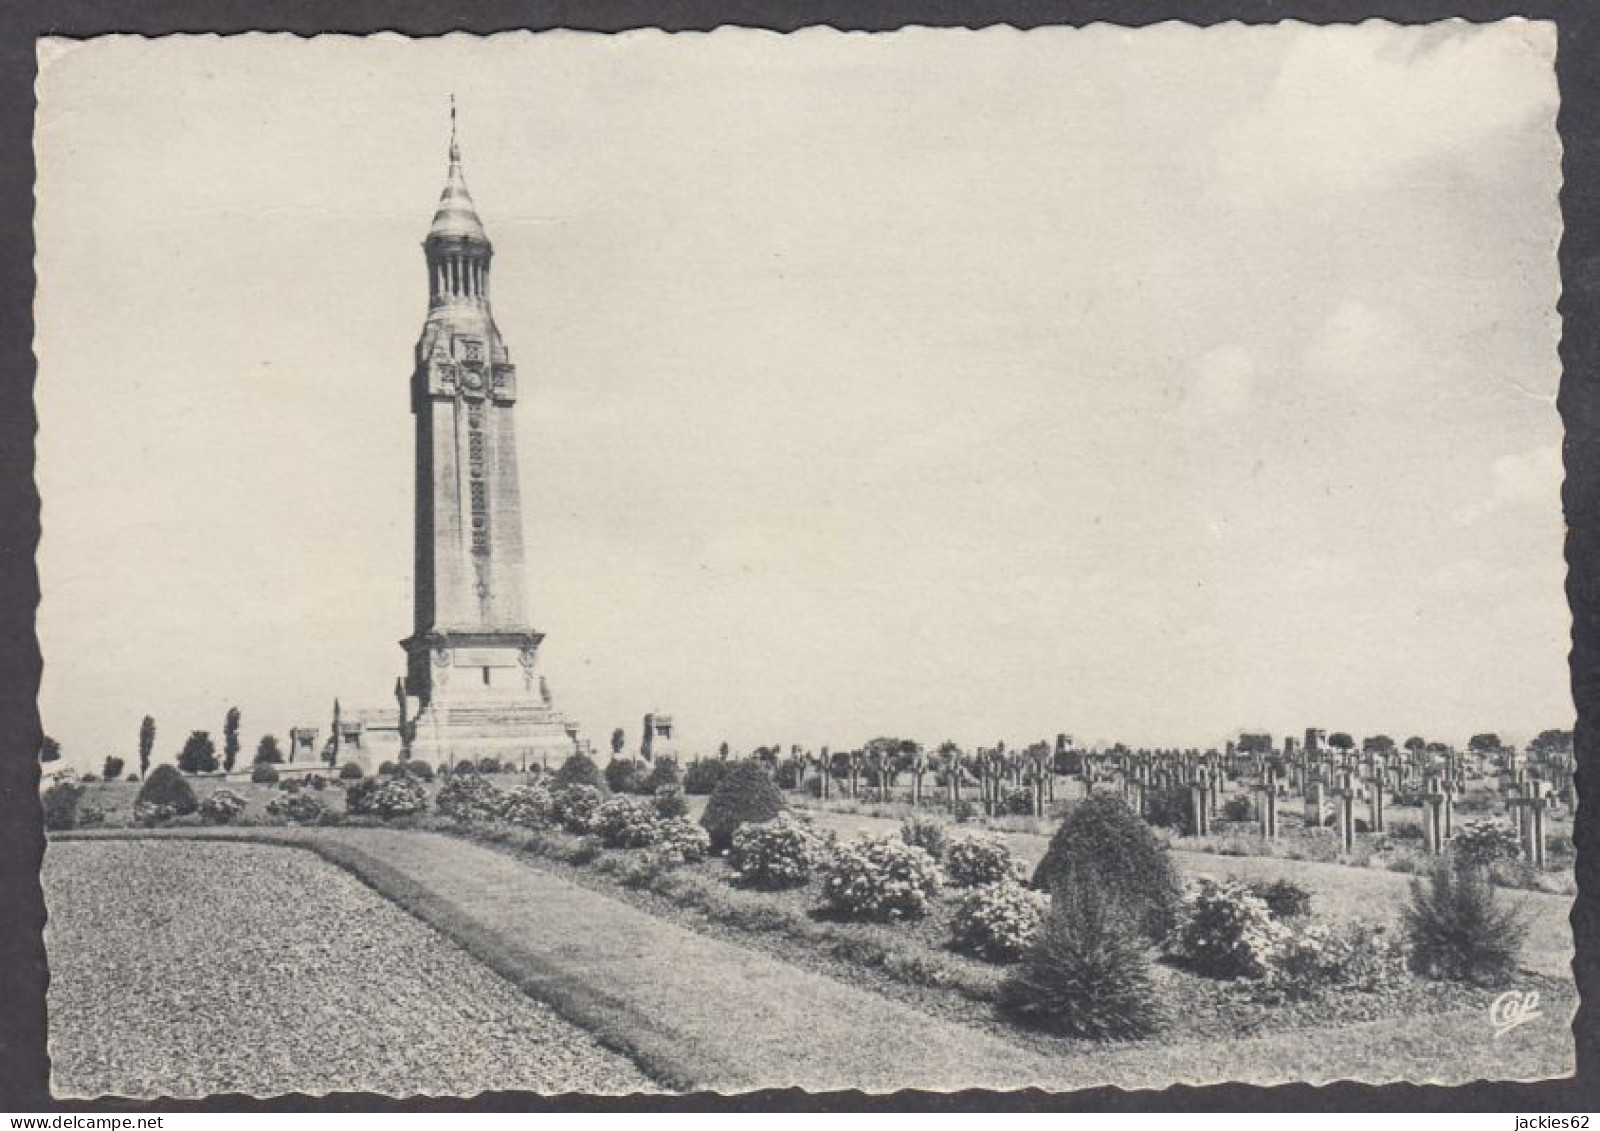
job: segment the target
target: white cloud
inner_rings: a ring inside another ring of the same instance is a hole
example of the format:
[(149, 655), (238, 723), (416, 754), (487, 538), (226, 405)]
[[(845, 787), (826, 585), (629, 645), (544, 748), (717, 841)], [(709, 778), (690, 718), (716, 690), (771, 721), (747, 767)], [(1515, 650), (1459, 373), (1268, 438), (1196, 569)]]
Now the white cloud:
[(1488, 497), (1479, 503), (1456, 512), (1457, 525), (1471, 525), (1502, 509), (1521, 506), (1550, 507), (1558, 505), (1564, 473), (1560, 444), (1550, 444), (1523, 453), (1498, 457), (1491, 466), (1492, 486)]
[(1315, 35), (1295, 37), (1272, 87), (1255, 110), (1218, 145), (1219, 170), (1224, 188), (1249, 198), (1281, 192), (1298, 182), (1310, 182), (1325, 192), (1387, 184), (1404, 167), (1439, 155), (1478, 151), (1489, 135), (1524, 128), (1533, 117), (1553, 115), (1558, 100), (1554, 74), (1555, 39), (1553, 25), (1516, 19), (1481, 28), (1458, 20), (1422, 30), (1372, 22), (1353, 27), (1319, 29)]
[(1373, 404), (1389, 402), (1429, 373), (1409, 330), (1397, 317), (1355, 300), (1346, 300), (1328, 318), (1309, 342), (1301, 363), (1304, 375), (1323, 386)]

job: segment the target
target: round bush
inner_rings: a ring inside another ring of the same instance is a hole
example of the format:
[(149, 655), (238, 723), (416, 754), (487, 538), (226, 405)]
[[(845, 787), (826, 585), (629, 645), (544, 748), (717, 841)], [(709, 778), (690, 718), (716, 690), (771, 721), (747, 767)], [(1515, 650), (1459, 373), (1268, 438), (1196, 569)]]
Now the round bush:
[(136, 803), (170, 807), (175, 815), (185, 815), (193, 813), (198, 809), (198, 800), (190, 784), (174, 766), (165, 764), (158, 766), (149, 773), (137, 796)]
[(742, 882), (754, 888), (773, 890), (804, 884), (824, 857), (824, 846), (813, 831), (803, 823), (789, 816), (783, 816), (768, 822), (742, 824), (733, 833), (729, 855), (729, 863)]
[(1033, 814), (1034, 797), (1033, 790), (1028, 787), (1014, 787), (1007, 790), (1002, 798), (998, 807), (999, 813), (1007, 815), (1024, 816), (1029, 816)]
[(1145, 1037), (1160, 1027), (1162, 1019), (1151, 976), (1149, 959), (1137, 925), (1112, 900), (1107, 891), (1079, 877), (1056, 886), (1050, 910), (1039, 937), (1018, 969), (1002, 984), (999, 1004), (1003, 1011), (1024, 1024), (1075, 1037), (1097, 1040)]
[(1222, 803), (1221, 818), (1231, 822), (1242, 823), (1254, 820), (1254, 810), (1251, 802), (1248, 797), (1241, 795), (1234, 795)]
[(983, 885), (1022, 881), (1024, 872), (1022, 866), (1014, 857), (1005, 842), (996, 837), (971, 836), (960, 839), (951, 844), (945, 855), (944, 865), (945, 873), (952, 884), (958, 887), (977, 887)]
[(199, 812), (202, 819), (206, 824), (217, 825), (228, 824), (243, 814), (247, 806), (245, 799), (232, 791), (225, 789), (218, 789), (211, 794), (200, 804)]
[(913, 815), (902, 822), (900, 832), (901, 838), (905, 843), (924, 849), (938, 862), (943, 860), (950, 843), (950, 837), (943, 822)]
[(669, 756), (663, 756), (655, 759), (644, 782), (643, 791), (652, 794), (658, 794), (663, 787), (681, 785), (681, 774), (676, 760)]
[(423, 785), (408, 777), (398, 777), (382, 782), (375, 779), (363, 779), (355, 782), (346, 789), (346, 811), (353, 814), (369, 814), (388, 819), (422, 813), (427, 807), (427, 791)]
[(1220, 884), (1205, 878), (1182, 900), (1178, 923), (1165, 942), (1168, 955), (1200, 974), (1223, 978), (1260, 978), (1267, 973), (1275, 950), (1288, 935), (1287, 929), (1274, 919), (1265, 903), (1236, 881)]
[(303, 791), (297, 791), (280, 795), (271, 799), (266, 808), (268, 815), (298, 825), (314, 825), (319, 823), (326, 817), (326, 809), (320, 800)]
[(257, 784), (276, 784), (280, 779), (280, 773), (273, 764), (263, 762), (254, 764), (251, 773), (251, 782)]
[(836, 910), (853, 917), (889, 920), (921, 916), (926, 910), (928, 903), (941, 887), (941, 878), (937, 864), (927, 852), (895, 838), (859, 839), (836, 849), (824, 868), (823, 894), (828, 904)]
[(342, 765), (338, 775), (340, 780), (349, 781), (359, 780), (366, 776), (358, 763), (351, 761)]
[(492, 783), (479, 775), (452, 775), (439, 789), (433, 801), (439, 813), (459, 821), (468, 822), (492, 820), (499, 815), (504, 804), (504, 794)]
[(657, 853), (689, 863), (704, 859), (710, 848), (709, 837), (705, 830), (696, 823), (684, 818), (669, 818), (659, 822), (657, 829)]
[(478, 772), (477, 764), (471, 758), (465, 758), (447, 765), (447, 772), (451, 775), (472, 775)]
[(602, 795), (607, 791), (603, 774), (592, 758), (582, 753), (574, 753), (565, 760), (554, 776), (552, 790), (574, 785), (581, 785), (591, 788)]
[(593, 786), (582, 784), (571, 784), (551, 789), (551, 818), (570, 833), (583, 834), (591, 832), (593, 820), (603, 800), (600, 790)]
[(499, 774), (505, 768), (497, 757), (491, 756), (485, 756), (478, 759), (476, 763), (476, 769), (481, 774)]
[(665, 785), (656, 790), (652, 800), (658, 816), (665, 819), (686, 817), (688, 813), (688, 806), (680, 786), (674, 785)]
[(403, 760), (397, 768), (398, 772), (420, 780), (430, 782), (434, 780), (435, 774), (432, 766), (425, 760)]
[(700, 822), (710, 836), (713, 849), (720, 852), (730, 846), (733, 834), (740, 824), (774, 820), (784, 809), (783, 795), (759, 761), (747, 760), (730, 764), (710, 796)]
[(658, 821), (653, 805), (625, 798), (617, 798), (605, 802), (597, 808), (590, 823), (591, 830), (600, 837), (605, 846), (615, 848), (641, 848), (654, 844), (658, 836)]
[(84, 787), (74, 782), (64, 781), (53, 784), (44, 791), (41, 800), (43, 808), (45, 828), (50, 831), (63, 831), (75, 828), (79, 825), (80, 804), (84, 791)]
[(1051, 892), (1077, 875), (1088, 885), (1102, 889), (1114, 905), (1127, 912), (1147, 938), (1158, 941), (1170, 931), (1183, 890), (1169, 855), (1149, 827), (1116, 796), (1100, 795), (1085, 799), (1070, 810), (1058, 828), (1033, 877), (1034, 887)]
[(1401, 948), (1387, 936), (1383, 925), (1352, 921), (1335, 928), (1298, 920), (1285, 934), (1271, 954), (1265, 978), (1255, 987), (1253, 997), (1270, 1002), (1309, 1000), (1322, 997), (1331, 990), (1379, 991), (1397, 984), (1404, 977), (1405, 963)]
[(642, 760), (626, 758), (614, 758), (605, 765), (604, 778), (607, 786), (611, 792), (633, 794), (650, 792), (644, 787), (649, 775), (649, 768)]
[(552, 821), (552, 800), (549, 790), (541, 785), (516, 787), (504, 795), (498, 816), (501, 820), (526, 828), (539, 829), (548, 827)]
[(993, 962), (1012, 962), (1022, 957), (1037, 939), (1050, 905), (1050, 896), (1014, 882), (1001, 882), (975, 888), (962, 897), (952, 921), (952, 946)]
[(1151, 788), (1146, 791), (1144, 820), (1154, 826), (1171, 830), (1182, 835), (1193, 835), (1194, 829), (1191, 791), (1187, 785), (1159, 789)]
[(690, 762), (683, 774), (682, 784), (685, 793), (691, 795), (708, 795), (712, 794), (732, 763), (723, 759), (697, 759)]
[(396, 771), (396, 763), (389, 760), (385, 760), (377, 767), (377, 774), (381, 776), (392, 776)]

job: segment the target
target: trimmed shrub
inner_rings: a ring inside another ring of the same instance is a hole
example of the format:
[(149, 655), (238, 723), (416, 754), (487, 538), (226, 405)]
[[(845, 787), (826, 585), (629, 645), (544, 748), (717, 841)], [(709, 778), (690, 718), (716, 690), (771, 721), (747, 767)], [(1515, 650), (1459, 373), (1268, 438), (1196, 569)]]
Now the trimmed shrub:
[(1254, 819), (1254, 809), (1249, 798), (1242, 795), (1235, 795), (1224, 801), (1221, 810), (1221, 818), (1227, 821), (1239, 823), (1249, 822)]
[(498, 815), (501, 820), (524, 828), (539, 829), (548, 827), (552, 822), (553, 803), (549, 790), (541, 785), (521, 786), (504, 793)]
[(608, 848), (641, 848), (654, 844), (658, 836), (658, 820), (653, 806), (627, 798), (619, 798), (603, 802), (595, 811), (590, 826)]
[(1007, 844), (996, 836), (969, 836), (954, 841), (947, 850), (944, 861), (945, 874), (953, 885), (959, 887), (977, 887), (985, 885), (1021, 881), (1024, 877), (1023, 867), (1013, 856)]
[(358, 763), (351, 761), (342, 765), (338, 776), (340, 780), (347, 781), (359, 780), (366, 776), (362, 768)]
[(141, 826), (154, 827), (165, 823), (178, 815), (176, 808), (170, 804), (148, 801), (137, 801), (133, 808), (133, 819)]
[(1076, 804), (1061, 822), (1033, 876), (1034, 887), (1051, 892), (1077, 875), (1088, 885), (1102, 888), (1115, 905), (1124, 908), (1148, 939), (1159, 940), (1171, 929), (1183, 891), (1170, 856), (1147, 824), (1114, 795), (1096, 795)]
[(957, 907), (952, 924), (952, 945), (956, 948), (993, 962), (1012, 962), (1021, 958), (1036, 941), (1050, 906), (1050, 896), (1014, 882), (1000, 882), (974, 888), (963, 897)]
[(172, 765), (162, 764), (149, 773), (136, 798), (136, 803), (170, 807), (175, 815), (187, 815), (197, 811), (199, 803), (193, 789), (181, 773)]
[(80, 803), (85, 790), (77, 783), (64, 781), (53, 784), (44, 791), (41, 798), (45, 829), (51, 831), (64, 831), (79, 827)]
[(496, 818), (502, 810), (505, 799), (503, 792), (492, 783), (477, 775), (452, 775), (436, 792), (434, 800), (435, 807), (442, 814), (461, 822), (487, 821)]
[(708, 795), (712, 794), (732, 763), (722, 759), (697, 759), (690, 762), (683, 774), (682, 785), (685, 793), (691, 795)]
[(445, 769), (449, 775), (473, 775), (479, 772), (475, 762), (468, 757), (461, 760), (446, 765)]
[(563, 787), (577, 785), (587, 786), (603, 796), (606, 791), (605, 779), (595, 761), (583, 753), (574, 753), (568, 757), (554, 775), (552, 790), (557, 790)]
[(642, 760), (636, 759), (614, 758), (606, 764), (604, 771), (604, 781), (611, 792), (634, 794), (650, 792), (645, 786), (649, 773), (649, 767)]
[(659, 816), (666, 819), (686, 817), (689, 810), (681, 788), (676, 785), (665, 785), (656, 790), (652, 802)]
[(824, 857), (824, 846), (811, 829), (801, 822), (786, 815), (767, 822), (742, 824), (732, 834), (729, 863), (742, 882), (754, 888), (773, 890), (804, 884)]
[(657, 829), (657, 853), (689, 864), (704, 859), (709, 850), (710, 844), (709, 836), (704, 829), (694, 822), (684, 818), (670, 818), (659, 821)]
[(1036, 941), (1019, 968), (1001, 984), (999, 1003), (1001, 1010), (1023, 1024), (1075, 1037), (1097, 1040), (1141, 1037), (1157, 1031), (1162, 1021), (1151, 976), (1149, 958), (1137, 923), (1112, 899), (1110, 891), (1080, 878), (1061, 883), (1053, 892), (1051, 909)]
[(681, 785), (681, 774), (676, 759), (669, 756), (661, 756), (654, 761), (644, 783), (644, 791), (653, 794), (658, 794), (663, 787)]
[(978, 812), (976, 804), (969, 799), (963, 798), (953, 803), (951, 810), (953, 819), (958, 823), (966, 823), (976, 818)]
[(274, 797), (267, 805), (266, 811), (269, 816), (299, 825), (313, 825), (323, 822), (327, 812), (321, 801), (305, 792), (299, 791)]
[(1258, 880), (1246, 884), (1246, 890), (1264, 903), (1274, 919), (1284, 919), (1310, 916), (1312, 908), (1312, 892), (1288, 879), (1278, 879), (1270, 882)]
[(950, 837), (943, 822), (914, 815), (902, 822), (899, 835), (906, 844), (922, 848), (937, 861), (942, 861), (950, 844)]
[(1166, 940), (1167, 954), (1198, 974), (1223, 978), (1261, 978), (1267, 973), (1274, 952), (1289, 934), (1288, 930), (1274, 919), (1265, 902), (1254, 895), (1242, 884), (1235, 882), (1221, 884), (1203, 878), (1183, 899), (1178, 922)]
[(1515, 969), (1528, 930), (1518, 906), (1503, 904), (1485, 869), (1439, 864), (1425, 880), (1413, 879), (1409, 904), (1403, 909), (1403, 922), (1410, 969), (1427, 977), (1485, 985), (1501, 984)]
[(897, 837), (879, 839), (863, 838), (837, 848), (824, 868), (823, 894), (828, 904), (834, 909), (852, 917), (890, 920), (920, 916), (925, 912), (929, 901), (940, 889), (942, 881), (937, 864), (925, 850), (906, 844)]
[(603, 801), (601, 791), (594, 786), (582, 784), (569, 784), (551, 789), (551, 818), (567, 831), (578, 834), (585, 834), (591, 831), (593, 820)]
[(247, 806), (246, 800), (231, 790), (219, 789), (210, 794), (200, 805), (199, 814), (204, 822), (211, 825), (228, 824), (243, 814)]
[(775, 819), (784, 810), (784, 798), (763, 765), (753, 759), (731, 763), (712, 793), (700, 821), (710, 836), (713, 849), (719, 852), (729, 847), (735, 830), (743, 823), (758, 823)]
[(476, 770), (481, 774), (497, 774), (502, 772), (504, 767), (499, 759), (493, 756), (485, 756), (478, 759), (476, 763)]
[(1450, 854), (1459, 865), (1471, 867), (1488, 867), (1499, 861), (1520, 859), (1521, 847), (1517, 833), (1513, 828), (1493, 820), (1476, 819), (1464, 822), (1456, 830), (1450, 842)]
[(423, 760), (404, 760), (397, 766), (397, 772), (423, 781), (430, 782), (434, 780), (435, 775), (433, 767), (427, 762)]
[(257, 784), (276, 784), (280, 779), (280, 773), (272, 763), (260, 762), (253, 765), (251, 773), (251, 782)]
[(385, 760), (377, 767), (377, 774), (381, 776), (392, 776), (396, 771), (396, 763), (389, 760)]

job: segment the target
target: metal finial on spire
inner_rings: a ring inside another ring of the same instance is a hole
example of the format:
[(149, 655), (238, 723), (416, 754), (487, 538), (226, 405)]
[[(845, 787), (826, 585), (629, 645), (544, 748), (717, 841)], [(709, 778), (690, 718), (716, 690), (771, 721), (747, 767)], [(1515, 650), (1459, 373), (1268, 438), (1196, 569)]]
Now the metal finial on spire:
[(459, 161), (459, 152), (457, 142), (456, 109), (455, 97), (453, 91), (450, 95), (450, 124), (451, 132), (450, 137), (449, 158), (452, 163)]

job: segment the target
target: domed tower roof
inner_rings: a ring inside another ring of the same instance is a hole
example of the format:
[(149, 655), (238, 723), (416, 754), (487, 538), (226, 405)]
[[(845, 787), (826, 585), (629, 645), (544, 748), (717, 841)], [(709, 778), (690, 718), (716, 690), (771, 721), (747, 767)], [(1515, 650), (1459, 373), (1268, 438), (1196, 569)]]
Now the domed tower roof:
[(489, 243), (468, 191), (461, 165), (455, 129), (455, 105), (452, 97), (451, 112), (451, 137), (447, 180), (428, 235), (428, 240), (464, 239)]

